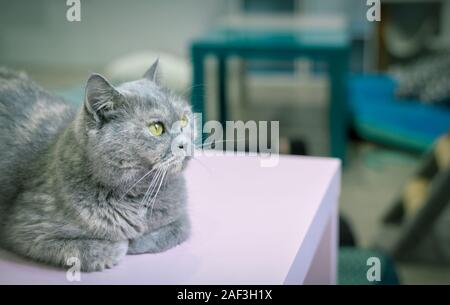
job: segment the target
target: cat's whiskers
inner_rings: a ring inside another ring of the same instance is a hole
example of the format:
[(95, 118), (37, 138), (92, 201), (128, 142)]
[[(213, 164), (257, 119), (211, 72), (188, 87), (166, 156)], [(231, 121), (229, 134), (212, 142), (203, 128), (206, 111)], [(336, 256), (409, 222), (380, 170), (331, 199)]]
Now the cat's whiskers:
[(159, 167), (152, 180), (145, 194), (144, 195), (140, 205), (144, 207), (146, 207), (146, 202), (151, 195), (155, 186), (163, 171), (164, 170), (160, 167)]
[(212, 172), (210, 168), (208, 167), (201, 161), (197, 158), (193, 156), (192, 155), (192, 159), (199, 163), (206, 171), (208, 171), (209, 174), (212, 174)]
[(147, 207), (147, 202), (149, 198), (151, 198), (155, 190), (159, 180), (166, 171), (169, 164), (173, 162), (175, 159), (175, 157), (171, 157), (158, 165), (158, 170), (154, 177), (153, 178), (145, 194), (141, 203), (141, 206), (146, 207)]
[(132, 185), (124, 194), (120, 199), (120, 203), (128, 193), (140, 182), (144, 179), (151, 173), (156, 170), (161, 166), (170, 161), (170, 159), (169, 159), (155, 166), (149, 171), (145, 174)]
[(145, 178), (151, 173), (157, 169), (155, 166), (154, 168), (149, 171), (145, 174), (139, 179), (130, 187), (129, 187), (125, 193), (121, 196), (120, 201), (122, 201), (127, 194), (140, 182)]
[(166, 170), (163, 175), (161, 179), (157, 190), (154, 196), (150, 202), (150, 219), (151, 219), (153, 212), (153, 208), (156, 202), (156, 199), (163, 182), (165, 177), (166, 177), (167, 171), (168, 170)]
[(163, 175), (159, 183), (158, 189), (156, 191), (153, 197), (150, 202), (150, 216), (149, 218), (151, 219), (153, 212), (154, 207), (156, 203), (156, 200), (160, 190), (168, 171), (169, 171), (171, 166), (173, 165), (175, 161), (175, 156), (172, 160), (172, 162), (170, 162), (164, 166), (166, 167)]
[(211, 148), (212, 145), (215, 145), (219, 143), (234, 142), (242, 142), (246, 140), (244, 139), (236, 139), (234, 140), (224, 140), (214, 141), (216, 140), (206, 143), (204, 143), (196, 145), (194, 143), (194, 146), (196, 149), (201, 148), (206, 148), (204, 147)]
[(187, 98), (187, 94), (192, 93), (191, 90), (200, 87), (204, 87), (205, 89), (206, 91), (206, 89), (208, 85), (209, 84), (203, 83), (205, 84), (199, 84), (193, 85), (187, 88), (179, 94), (184, 98)]
[(153, 186), (156, 182), (158, 177), (161, 170), (159, 168), (158, 170), (153, 177), (150, 184), (149, 185), (138, 207), (145, 208), (146, 204), (145, 203)]

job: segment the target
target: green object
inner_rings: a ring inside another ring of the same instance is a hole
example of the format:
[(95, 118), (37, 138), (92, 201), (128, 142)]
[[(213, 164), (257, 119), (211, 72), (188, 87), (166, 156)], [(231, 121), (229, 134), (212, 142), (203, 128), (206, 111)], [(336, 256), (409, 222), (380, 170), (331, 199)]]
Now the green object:
[[(338, 270), (338, 284), (343, 285), (395, 285), (400, 284), (398, 276), (392, 259), (381, 252), (378, 251), (362, 249), (354, 247), (340, 247), (339, 251)], [(379, 259), (380, 273), (380, 281), (369, 281), (367, 275), (373, 265), (368, 259), (373, 258)]]
[[(191, 53), (193, 64), (193, 81), (192, 102), (194, 112), (204, 113), (204, 60), (206, 55), (214, 55), (218, 58), (219, 81), (218, 90), (220, 117), (222, 124), (227, 120), (226, 107), (226, 60), (232, 56), (237, 56), (247, 60), (257, 59), (274, 60), (294, 60), (300, 58), (305, 58), (319, 62), (323, 62), (327, 65), (331, 85), (329, 113), (330, 144), (331, 150), (330, 155), (339, 158), (345, 163), (348, 120), (347, 93), (346, 86), (349, 62), (349, 40), (346, 32), (334, 30), (322, 31), (268, 31), (236, 29), (230, 30), (214, 30), (194, 41), (191, 47)], [(202, 119), (206, 119), (204, 114)]]

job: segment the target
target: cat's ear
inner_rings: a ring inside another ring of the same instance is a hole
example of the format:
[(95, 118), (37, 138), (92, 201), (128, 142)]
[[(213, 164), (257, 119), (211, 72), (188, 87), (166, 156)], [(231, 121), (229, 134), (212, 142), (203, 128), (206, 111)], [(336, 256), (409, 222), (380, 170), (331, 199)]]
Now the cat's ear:
[(108, 118), (109, 115), (113, 113), (119, 102), (121, 95), (109, 82), (108, 80), (99, 74), (93, 73), (89, 78), (86, 85), (85, 100), (85, 108), (89, 114), (91, 114), (97, 121), (101, 121), (103, 119)]
[(153, 64), (151, 66), (145, 73), (142, 77), (148, 80), (149, 80), (158, 84), (160, 83), (159, 61), (159, 58), (157, 58)]

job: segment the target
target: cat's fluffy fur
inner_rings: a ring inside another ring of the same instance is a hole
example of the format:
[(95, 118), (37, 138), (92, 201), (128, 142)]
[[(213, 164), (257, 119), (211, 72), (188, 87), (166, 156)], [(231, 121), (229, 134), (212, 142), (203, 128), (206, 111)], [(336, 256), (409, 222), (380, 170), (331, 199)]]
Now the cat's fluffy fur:
[[(158, 85), (156, 79), (157, 61), (142, 79), (122, 84), (115, 88), (102, 76), (95, 74), (90, 77), (86, 86), (86, 98), (79, 111), (62, 99), (47, 92), (23, 74), (0, 68), (0, 245), (25, 257), (59, 266), (65, 266), (70, 257), (79, 258), (82, 271), (96, 271), (115, 266), (127, 253), (132, 254), (164, 251), (184, 241), (189, 236), (189, 223), (186, 210), (186, 195), (184, 178), (181, 173), (187, 160), (184, 154), (173, 154), (172, 144), (184, 149), (190, 140), (191, 124), (184, 127), (177, 123), (184, 114), (192, 120), (190, 109), (184, 101)], [(158, 137), (151, 134), (147, 126), (154, 121), (163, 122), (166, 132)], [(161, 189), (153, 202), (156, 189), (148, 191), (152, 180)], [(152, 169), (154, 170), (134, 185), (142, 177)], [(161, 163), (170, 158), (173, 162)]]

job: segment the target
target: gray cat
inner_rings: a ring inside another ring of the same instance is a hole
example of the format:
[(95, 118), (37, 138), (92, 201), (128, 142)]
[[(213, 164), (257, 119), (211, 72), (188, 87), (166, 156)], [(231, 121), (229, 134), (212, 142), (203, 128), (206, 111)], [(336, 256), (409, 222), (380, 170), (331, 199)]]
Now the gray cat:
[(0, 245), (5, 248), (28, 258), (58, 266), (66, 266), (68, 258), (77, 257), (84, 272), (98, 271), (114, 266), (127, 254), (152, 253), (164, 251), (181, 243), (188, 238), (190, 227), (186, 209), (186, 190), (182, 171), (188, 161), (187, 152), (190, 146), (193, 126), (191, 108), (181, 99), (160, 86), (157, 77), (157, 60), (140, 80), (124, 83), (115, 88), (104, 78), (98, 74), (91, 75), (86, 84), (85, 100), (79, 111), (60, 98), (49, 94), (23, 74), (0, 68)]

